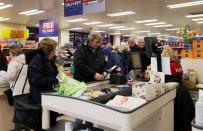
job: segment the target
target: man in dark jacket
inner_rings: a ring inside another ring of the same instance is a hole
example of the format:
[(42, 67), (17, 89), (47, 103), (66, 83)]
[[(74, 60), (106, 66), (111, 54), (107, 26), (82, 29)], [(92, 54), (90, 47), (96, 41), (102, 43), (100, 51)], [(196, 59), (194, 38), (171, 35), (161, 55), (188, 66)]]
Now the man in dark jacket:
[(141, 57), (142, 72), (146, 72), (144, 71), (148, 68), (146, 67), (149, 66), (151, 62), (150, 58), (148, 58), (146, 52), (144, 39), (142, 38), (140, 39), (138, 39), (139, 52)]
[(139, 52), (139, 50), (140, 50), (138, 45), (136, 43), (136, 38), (135, 37), (131, 37), (129, 38), (127, 43), (130, 49), (130, 52)]
[(87, 82), (97, 81), (100, 80), (104, 80), (104, 79), (106, 75), (106, 65), (104, 56), (101, 47), (100, 49), (101, 44), (101, 40), (102, 38), (100, 34), (96, 33), (90, 33), (89, 37), (88, 35), (88, 40), (83, 44), (78, 47), (74, 54), (74, 65), (75, 67), (74, 78), (80, 81)]

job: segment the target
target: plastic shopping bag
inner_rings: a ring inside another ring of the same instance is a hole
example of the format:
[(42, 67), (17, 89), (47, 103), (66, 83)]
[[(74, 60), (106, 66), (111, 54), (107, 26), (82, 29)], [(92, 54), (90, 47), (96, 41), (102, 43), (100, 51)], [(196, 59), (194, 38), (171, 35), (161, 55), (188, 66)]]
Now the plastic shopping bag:
[(60, 95), (67, 96), (71, 96), (78, 97), (82, 95), (86, 89), (86, 84), (83, 82), (78, 81), (65, 75), (65, 72), (64, 74), (61, 70), (57, 76), (58, 81), (59, 79), (60, 85), (60, 86), (57, 92)]

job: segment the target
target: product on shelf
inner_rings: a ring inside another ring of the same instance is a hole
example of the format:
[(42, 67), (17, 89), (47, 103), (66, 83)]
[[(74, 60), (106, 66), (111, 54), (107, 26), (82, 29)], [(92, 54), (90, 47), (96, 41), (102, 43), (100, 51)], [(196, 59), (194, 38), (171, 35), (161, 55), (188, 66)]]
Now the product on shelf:
[(23, 46), (23, 48), (37, 48), (38, 46), (36, 42), (34, 41), (29, 40), (28, 42), (27, 40)]

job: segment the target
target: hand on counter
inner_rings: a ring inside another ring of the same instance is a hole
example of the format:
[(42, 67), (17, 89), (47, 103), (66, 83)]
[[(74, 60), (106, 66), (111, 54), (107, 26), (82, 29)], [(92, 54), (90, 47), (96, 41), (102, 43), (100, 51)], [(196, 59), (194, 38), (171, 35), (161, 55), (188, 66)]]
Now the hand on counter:
[(98, 73), (95, 73), (94, 78), (96, 80), (104, 80), (104, 76)]
[(106, 73), (108, 72), (103, 72), (104, 79), (105, 78), (106, 78), (108, 74)]

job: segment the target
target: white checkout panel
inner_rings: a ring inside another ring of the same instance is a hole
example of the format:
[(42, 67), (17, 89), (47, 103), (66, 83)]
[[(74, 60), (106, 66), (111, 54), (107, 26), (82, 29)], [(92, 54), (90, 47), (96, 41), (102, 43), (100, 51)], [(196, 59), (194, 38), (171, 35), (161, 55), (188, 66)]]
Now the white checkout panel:
[[(69, 116), (87, 121), (94, 123), (98, 127), (104, 127), (109, 128), (114, 130), (125, 131), (172, 131), (174, 126), (174, 100), (176, 96), (176, 89), (178, 85), (177, 83), (169, 83), (165, 85), (167, 85), (169, 90), (163, 94), (143, 104), (132, 110), (127, 111), (123, 111), (115, 108), (113, 108), (97, 102), (89, 100), (85, 100), (73, 97), (69, 97), (59, 96), (53, 93), (42, 93), (42, 105), (43, 109), (42, 114), (42, 128), (47, 129), (50, 127), (49, 122), (49, 112), (52, 111), (58, 112)], [(129, 95), (128, 93), (123, 95)], [(100, 86), (106, 86), (105, 85)]]
[(9, 87), (9, 85), (0, 85), (0, 131), (8, 131), (13, 129), (14, 127), (14, 125), (12, 121), (13, 117), (13, 107), (12, 107), (8, 105), (8, 101), (6, 95), (5, 96), (4, 91), (6, 91)]

